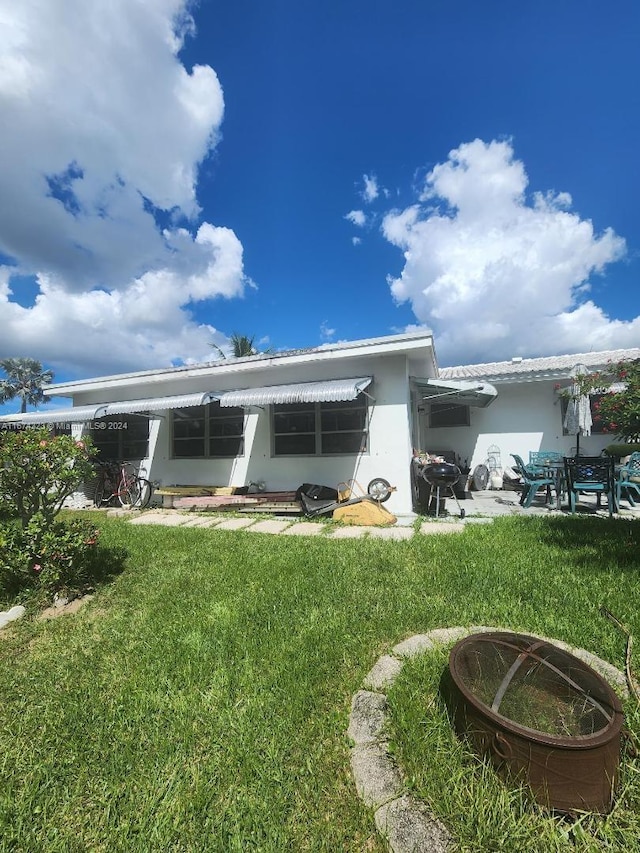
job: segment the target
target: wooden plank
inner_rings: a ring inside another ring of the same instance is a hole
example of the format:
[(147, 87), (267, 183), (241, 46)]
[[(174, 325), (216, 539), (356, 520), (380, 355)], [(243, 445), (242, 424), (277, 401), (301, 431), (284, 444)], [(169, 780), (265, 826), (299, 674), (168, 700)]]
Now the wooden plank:
[(207, 508), (216, 509), (235, 508), (248, 505), (255, 507), (260, 503), (256, 499), (243, 496), (222, 496), (182, 496), (173, 498), (173, 507), (177, 509), (194, 508)]
[(246, 513), (294, 514), (298, 515), (302, 514), (302, 509), (300, 504), (294, 501), (292, 502), (277, 501), (272, 503), (266, 502), (261, 502), (251, 507), (239, 507), (237, 512)]
[(155, 490), (155, 494), (178, 497), (181, 496), (193, 497), (198, 496), (212, 496), (241, 494), (245, 492), (245, 487), (213, 486), (191, 485), (173, 485), (169, 486), (164, 486)]

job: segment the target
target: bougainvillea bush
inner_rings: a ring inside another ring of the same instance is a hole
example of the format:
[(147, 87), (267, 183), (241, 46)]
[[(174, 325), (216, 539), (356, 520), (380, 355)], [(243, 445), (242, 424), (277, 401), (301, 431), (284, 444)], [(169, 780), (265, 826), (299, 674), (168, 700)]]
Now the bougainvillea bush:
[(89, 441), (77, 441), (66, 435), (54, 437), (46, 428), (0, 433), (0, 506), (4, 519), (0, 529), (0, 593), (9, 598), (34, 593), (46, 597), (64, 590), (80, 590), (89, 583), (96, 570), (98, 531), (93, 524), (82, 520), (63, 521), (55, 519), (64, 502), (91, 472), (90, 456), (93, 450)]
[[(576, 377), (575, 382), (581, 394), (600, 394), (599, 400), (593, 403), (593, 414), (599, 418), (603, 426), (603, 431), (608, 432), (626, 441), (640, 441), (640, 360), (618, 362), (605, 371), (591, 373)], [(612, 384), (619, 384), (623, 386), (620, 390), (610, 391)]]

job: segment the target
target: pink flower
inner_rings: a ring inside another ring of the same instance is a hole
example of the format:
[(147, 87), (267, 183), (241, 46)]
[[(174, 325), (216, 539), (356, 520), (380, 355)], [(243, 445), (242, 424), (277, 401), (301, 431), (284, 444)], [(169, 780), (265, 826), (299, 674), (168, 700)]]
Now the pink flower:
[(41, 440), (39, 444), (40, 447), (46, 447), (47, 445), (47, 441), (45, 440)]
[(38, 573), (42, 570), (42, 566), (39, 564), (35, 564), (33, 567), (34, 572)]
[(76, 440), (76, 446), (81, 449), (84, 450), (85, 448), (85, 443), (82, 441), (78, 440), (77, 442)]

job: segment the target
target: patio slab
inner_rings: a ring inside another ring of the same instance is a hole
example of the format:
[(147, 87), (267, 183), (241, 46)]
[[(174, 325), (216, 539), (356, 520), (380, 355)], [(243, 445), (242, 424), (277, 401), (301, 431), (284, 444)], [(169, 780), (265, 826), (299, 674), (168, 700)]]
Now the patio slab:
[(183, 515), (164, 513), (146, 513), (130, 520), (130, 524), (141, 525), (179, 526), (184, 524), (188, 517)]
[(267, 520), (259, 521), (255, 523), (249, 528), (250, 532), (254, 532), (272, 534), (280, 534), (290, 526), (292, 522), (273, 519), (269, 519)]
[(370, 533), (372, 528), (368, 527), (354, 526), (346, 526), (348, 527), (337, 528), (334, 532), (330, 534), (330, 538), (340, 539), (361, 538)]
[(325, 531), (327, 525), (311, 522), (298, 522), (293, 524), (289, 527), (282, 531), (283, 535), (295, 535), (314, 536), (319, 535)]
[(225, 520), (216, 525), (216, 530), (240, 530), (248, 527), (254, 523), (254, 518), (233, 518), (231, 519)]
[(188, 527), (206, 528), (215, 526), (220, 523), (220, 520), (204, 516), (189, 517), (185, 522), (183, 526)]
[(413, 528), (407, 527), (400, 527), (378, 528), (375, 527), (370, 529), (370, 537), (391, 540), (403, 540), (412, 538), (414, 532)]
[(457, 533), (462, 532), (465, 528), (464, 523), (460, 522), (436, 521), (426, 521), (420, 527), (420, 533), (427, 535), (439, 535)]

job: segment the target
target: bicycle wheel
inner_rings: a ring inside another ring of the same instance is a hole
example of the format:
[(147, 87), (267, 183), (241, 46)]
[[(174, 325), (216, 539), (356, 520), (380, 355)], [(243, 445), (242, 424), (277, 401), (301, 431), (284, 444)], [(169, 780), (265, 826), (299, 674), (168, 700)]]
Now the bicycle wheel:
[(152, 495), (152, 485), (150, 481), (144, 478), (139, 478), (140, 494), (139, 503), (135, 505), (141, 509), (146, 508), (150, 503)]
[(105, 482), (103, 478), (100, 478), (97, 483), (94, 494), (94, 505), (97, 507), (101, 507), (105, 499)]
[(137, 477), (127, 478), (126, 483), (123, 483), (118, 493), (119, 501), (123, 507), (135, 507), (139, 505), (140, 497), (141, 493), (140, 482)]

